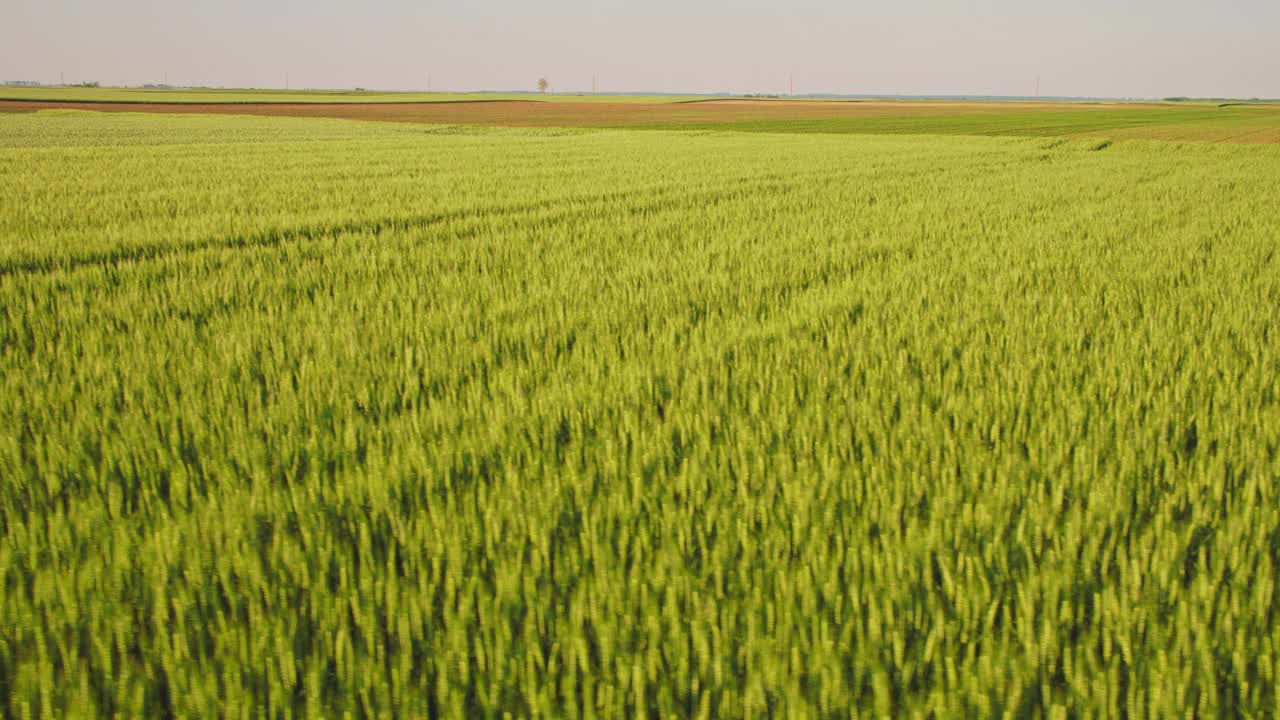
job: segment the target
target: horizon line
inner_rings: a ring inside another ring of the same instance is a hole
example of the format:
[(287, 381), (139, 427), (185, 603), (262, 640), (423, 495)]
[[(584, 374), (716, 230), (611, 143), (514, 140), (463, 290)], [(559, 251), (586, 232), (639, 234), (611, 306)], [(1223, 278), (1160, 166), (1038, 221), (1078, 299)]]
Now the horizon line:
[(2, 80), (0, 87), (16, 87), (62, 89), (88, 89), (92, 88), (130, 90), (200, 90), (274, 92), (294, 94), (310, 93), (362, 93), (435, 95), (494, 94), (514, 94), (538, 96), (624, 96), (703, 97), (778, 99), (798, 98), (903, 99), (934, 99), (957, 100), (969, 99), (1075, 101), (1250, 101), (1263, 102), (1280, 101), (1275, 98), (1253, 97), (1171, 95), (1167, 96), (1027, 95), (992, 93), (889, 93), (816, 91), (799, 93), (674, 91), (650, 90), (562, 90), (543, 93), (535, 90), (517, 89), (476, 89), (454, 90), (413, 88), (409, 89), (351, 87), (316, 87), (294, 88), (231, 86), (200, 84), (141, 83), (137, 84), (100, 84), (92, 86), (76, 83), (50, 83), (20, 80)]

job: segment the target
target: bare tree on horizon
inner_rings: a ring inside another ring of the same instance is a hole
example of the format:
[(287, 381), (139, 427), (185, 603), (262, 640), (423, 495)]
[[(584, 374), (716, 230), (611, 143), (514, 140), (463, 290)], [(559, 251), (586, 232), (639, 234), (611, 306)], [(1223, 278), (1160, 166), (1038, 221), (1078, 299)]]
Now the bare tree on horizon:
[(544, 77), (538, 79), (537, 84), (537, 88), (540, 93), (545, 94), (550, 87), (549, 81)]

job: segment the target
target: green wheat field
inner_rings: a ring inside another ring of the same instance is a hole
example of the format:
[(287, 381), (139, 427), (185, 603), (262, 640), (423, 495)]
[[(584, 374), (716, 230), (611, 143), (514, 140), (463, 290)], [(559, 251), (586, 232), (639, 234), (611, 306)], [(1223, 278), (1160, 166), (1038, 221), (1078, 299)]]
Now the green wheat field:
[(198, 718), (1277, 717), (1280, 698), (1280, 147), (1121, 139), (696, 130), (485, 128), (288, 118), (90, 113), (64, 110), (0, 116), (0, 715), (16, 718)]

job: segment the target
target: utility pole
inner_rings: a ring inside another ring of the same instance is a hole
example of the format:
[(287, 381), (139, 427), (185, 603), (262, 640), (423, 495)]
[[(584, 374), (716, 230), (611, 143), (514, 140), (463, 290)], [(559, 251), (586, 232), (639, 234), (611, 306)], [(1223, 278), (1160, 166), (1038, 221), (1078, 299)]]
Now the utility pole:
[(432, 93), (432, 76), (430, 72), (428, 72), (427, 77), (427, 90), (428, 94)]
[(1040, 77), (1038, 74), (1036, 77), (1036, 98), (1040, 98)]
[(60, 80), (59, 84), (65, 86), (65, 73), (60, 71)]
[(794, 77), (792, 74), (789, 78), (789, 95), (794, 98)]
[(593, 74), (592, 83), (592, 94), (593, 96), (597, 94), (597, 76)]

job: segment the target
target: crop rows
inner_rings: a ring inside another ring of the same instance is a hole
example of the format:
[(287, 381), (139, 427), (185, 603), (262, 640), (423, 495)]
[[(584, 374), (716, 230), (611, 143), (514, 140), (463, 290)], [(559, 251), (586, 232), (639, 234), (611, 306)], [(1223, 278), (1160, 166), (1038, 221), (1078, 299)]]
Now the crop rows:
[(0, 118), (0, 697), (11, 716), (380, 717), (713, 717), (1272, 716), (1280, 712), (1280, 338), (1280, 148), (1037, 139), (449, 129), (263, 118), (188, 118), (62, 113)]

